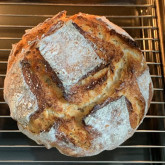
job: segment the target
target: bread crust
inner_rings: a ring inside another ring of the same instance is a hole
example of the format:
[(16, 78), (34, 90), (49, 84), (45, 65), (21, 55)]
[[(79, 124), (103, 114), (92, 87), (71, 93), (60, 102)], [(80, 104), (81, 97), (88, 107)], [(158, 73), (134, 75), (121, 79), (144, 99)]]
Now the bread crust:
[(43, 144), (48, 148), (55, 147), (62, 153), (66, 155), (78, 157), (95, 155), (105, 150), (111, 150), (117, 147), (127, 139), (132, 136), (135, 131), (144, 118), (148, 110), (153, 94), (153, 88), (149, 70), (141, 51), (134, 40), (124, 30), (110, 22), (104, 17), (80, 13), (66, 18), (66, 11), (63, 11), (33, 28), (27, 31), (20, 41), (13, 46), (8, 62), (7, 74), (5, 79), (4, 90), (4, 97), (10, 108), (11, 113), (11, 117), (17, 120), (19, 129), (30, 138), (39, 144)]

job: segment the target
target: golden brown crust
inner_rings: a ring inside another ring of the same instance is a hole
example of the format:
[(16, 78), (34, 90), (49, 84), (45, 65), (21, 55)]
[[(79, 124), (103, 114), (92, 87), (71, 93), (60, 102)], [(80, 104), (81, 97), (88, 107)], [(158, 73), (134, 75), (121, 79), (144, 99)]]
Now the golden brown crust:
[[(66, 12), (64, 11), (49, 19), (30, 30), (25, 34), (20, 42), (16, 44), (10, 55), (8, 67), (8, 72), (11, 72), (13, 66), (16, 61), (20, 61), (21, 70), (25, 81), (36, 98), (38, 109), (30, 117), (28, 125), (24, 126), (18, 121), (19, 125), (21, 125), (22, 129), (27, 131), (28, 136), (38, 136), (42, 133), (50, 132), (52, 128), (56, 130), (54, 137), (56, 141), (49, 141), (49, 146), (55, 146), (63, 153), (68, 155), (77, 156), (93, 155), (100, 152), (105, 149), (104, 145), (101, 142), (95, 145), (94, 140), (102, 136), (101, 134), (90, 125), (87, 124), (87, 119), (101, 109), (109, 105), (115, 106), (115, 102), (122, 102), (122, 106), (126, 104), (126, 112), (128, 110), (129, 118), (127, 123), (133, 133), (144, 117), (146, 104), (149, 106), (152, 98), (152, 87), (151, 80), (149, 80), (149, 97), (145, 98), (138, 83), (137, 78), (142, 75), (148, 68), (140, 50), (135, 42), (131, 38), (108, 27), (107, 23), (102, 18), (98, 16), (82, 14), (82, 13), (66, 18)], [(63, 27), (68, 21), (72, 21), (72, 24), (79, 33), (87, 40), (89, 44), (102, 61), (100, 65), (96, 66), (93, 70), (90, 70), (79, 79), (78, 82), (71, 87), (69, 93), (65, 89), (63, 83), (60, 79), (57, 71), (53, 70), (48, 61), (46, 61), (39, 49), (37, 43), (43, 38), (51, 35)], [(45, 141), (41, 139), (35, 141), (47, 145)], [(121, 112), (117, 109), (114, 109), (114, 119), (116, 114)], [(108, 123), (104, 126), (108, 128), (111, 123)], [(118, 122), (118, 126), (122, 124), (122, 120)], [(5, 86), (6, 92), (8, 87)], [(125, 100), (123, 104), (123, 96)], [(126, 137), (123, 138), (128, 138), (131, 134)]]

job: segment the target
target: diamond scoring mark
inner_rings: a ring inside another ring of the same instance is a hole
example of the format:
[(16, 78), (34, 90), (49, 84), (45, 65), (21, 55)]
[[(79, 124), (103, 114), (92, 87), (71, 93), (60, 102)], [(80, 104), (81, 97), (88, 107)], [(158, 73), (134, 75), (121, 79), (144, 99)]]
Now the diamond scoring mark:
[(88, 41), (85, 39), (83, 35), (79, 33), (79, 32), (74, 26), (72, 21), (68, 21), (58, 30), (54, 33), (46, 37), (39, 41), (38, 46), (41, 54), (44, 58), (50, 65), (54, 71), (58, 74), (59, 79), (61, 80), (66, 91), (70, 91), (68, 90), (74, 85), (85, 75), (96, 67), (103, 63), (103, 60), (99, 58)]

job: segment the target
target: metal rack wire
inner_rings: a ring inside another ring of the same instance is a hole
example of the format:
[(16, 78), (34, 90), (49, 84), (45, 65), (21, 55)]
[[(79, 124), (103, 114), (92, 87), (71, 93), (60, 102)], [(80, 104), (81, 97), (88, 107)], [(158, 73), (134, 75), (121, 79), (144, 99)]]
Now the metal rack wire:
[[(99, 1), (96, 0), (91, 2), (85, 3), (81, 0), (76, 3), (73, 0), (67, 3), (43, 3), (43, 1), (38, 3), (26, 2), (16, 3), (18, 2), (0, 2), (0, 163), (40, 163), (38, 164), (47, 163), (63, 163), (67, 164), (72, 163), (118, 163), (123, 164), (128, 163), (132, 164), (137, 163), (146, 163), (150, 164), (155, 163), (165, 164), (165, 100), (164, 95), (165, 91), (164, 86), (163, 63), (162, 59), (163, 55), (160, 47), (159, 28), (157, 22), (158, 17), (156, 12), (157, 8), (157, 0), (147, 0), (143, 1), (129, 0), (126, 3), (107, 0)], [(147, 63), (149, 67), (154, 86), (154, 96), (148, 113), (145, 119), (132, 138), (128, 140), (118, 148), (112, 151), (106, 151), (94, 157), (82, 158), (71, 158), (60, 154), (55, 148), (48, 150), (43, 146), (39, 146), (25, 136), (17, 129), (16, 122), (11, 119), (9, 109), (3, 98), (3, 86), (7, 65), (7, 61), (11, 48), (11, 44), (18, 42), (23, 34), (25, 29), (31, 28), (41, 22), (46, 18), (51, 17), (59, 11), (66, 9), (69, 15), (79, 12), (79, 11), (92, 14), (104, 15), (113, 22), (117, 24), (127, 31), (132, 36), (133, 36), (140, 46), (146, 59)]]

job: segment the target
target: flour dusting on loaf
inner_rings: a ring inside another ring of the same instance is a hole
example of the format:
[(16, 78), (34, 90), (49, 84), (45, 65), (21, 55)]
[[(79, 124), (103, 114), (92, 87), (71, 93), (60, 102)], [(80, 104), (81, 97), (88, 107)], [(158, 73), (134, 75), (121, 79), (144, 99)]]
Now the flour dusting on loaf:
[(56, 147), (62, 153), (69, 156), (79, 157), (96, 155), (105, 150), (111, 150), (116, 148), (133, 135), (136, 130), (144, 118), (148, 110), (153, 94), (153, 87), (148, 67), (140, 49), (130, 35), (121, 28), (107, 20), (105, 17), (80, 13), (74, 15), (69, 17), (66, 16), (66, 11), (62, 11), (52, 18), (46, 20), (42, 23), (27, 31), (20, 41), (13, 46), (8, 62), (8, 66), (4, 86), (4, 97), (10, 108), (12, 118), (17, 121), (19, 130), (38, 144), (44, 145), (48, 148)]
[(63, 84), (65, 89), (68, 90), (72, 86), (78, 82), (78, 80), (103, 62), (97, 55), (83, 35), (79, 33), (79, 31), (73, 26), (72, 21), (68, 21), (61, 28), (54, 33), (50, 35), (43, 38), (38, 44), (41, 55), (48, 61), (50, 65), (56, 73), (57, 73)]
[[(25, 81), (21, 70), (21, 65), (19, 61), (18, 62), (14, 64), (12, 68), (8, 73), (8, 75), (5, 80), (8, 85), (8, 88), (6, 89), (5, 87), (6, 99), (6, 100), (9, 105), (10, 109), (12, 109), (11, 113), (11, 117), (15, 119), (24, 126), (25, 126), (29, 123), (30, 117), (30, 116), (38, 110), (38, 107), (36, 97), (31, 91), (29, 87)], [(7, 90), (7, 93), (6, 91)]]
[(125, 36), (132, 40), (134, 40), (127, 32), (118, 26), (111, 22), (107, 19), (105, 19), (107, 18), (103, 16), (101, 17), (97, 17), (98, 20), (101, 20), (106, 23), (109, 29), (114, 29), (116, 32)]
[(145, 110), (145, 114), (146, 114), (148, 110), (148, 106), (149, 94), (150, 94), (149, 92), (150, 88), (149, 90), (150, 85), (150, 83), (152, 87), (152, 82), (149, 72), (148, 68), (147, 70), (145, 70), (143, 74), (137, 78), (137, 80), (140, 91), (142, 94), (144, 98), (146, 103)]
[(86, 125), (92, 126), (93, 129), (97, 130), (100, 135), (93, 141), (93, 145), (96, 146), (102, 146), (103, 150), (108, 150), (114, 148), (119, 145), (123, 143), (126, 139), (132, 135), (133, 131), (133, 130), (130, 125), (129, 117), (129, 113), (127, 107), (127, 106), (124, 95), (122, 97), (110, 103), (102, 108), (97, 110), (91, 114), (88, 115), (84, 120)]
[(48, 132), (42, 132), (39, 134), (34, 134), (30, 132), (23, 127), (21, 126), (23, 125), (18, 124), (18, 127), (20, 130), (21, 131), (30, 138), (37, 142), (38, 144), (42, 144), (41, 143), (45, 145), (47, 148), (51, 148), (51, 142), (52, 144), (55, 140), (56, 142), (56, 138), (55, 136), (56, 132), (53, 126)]

